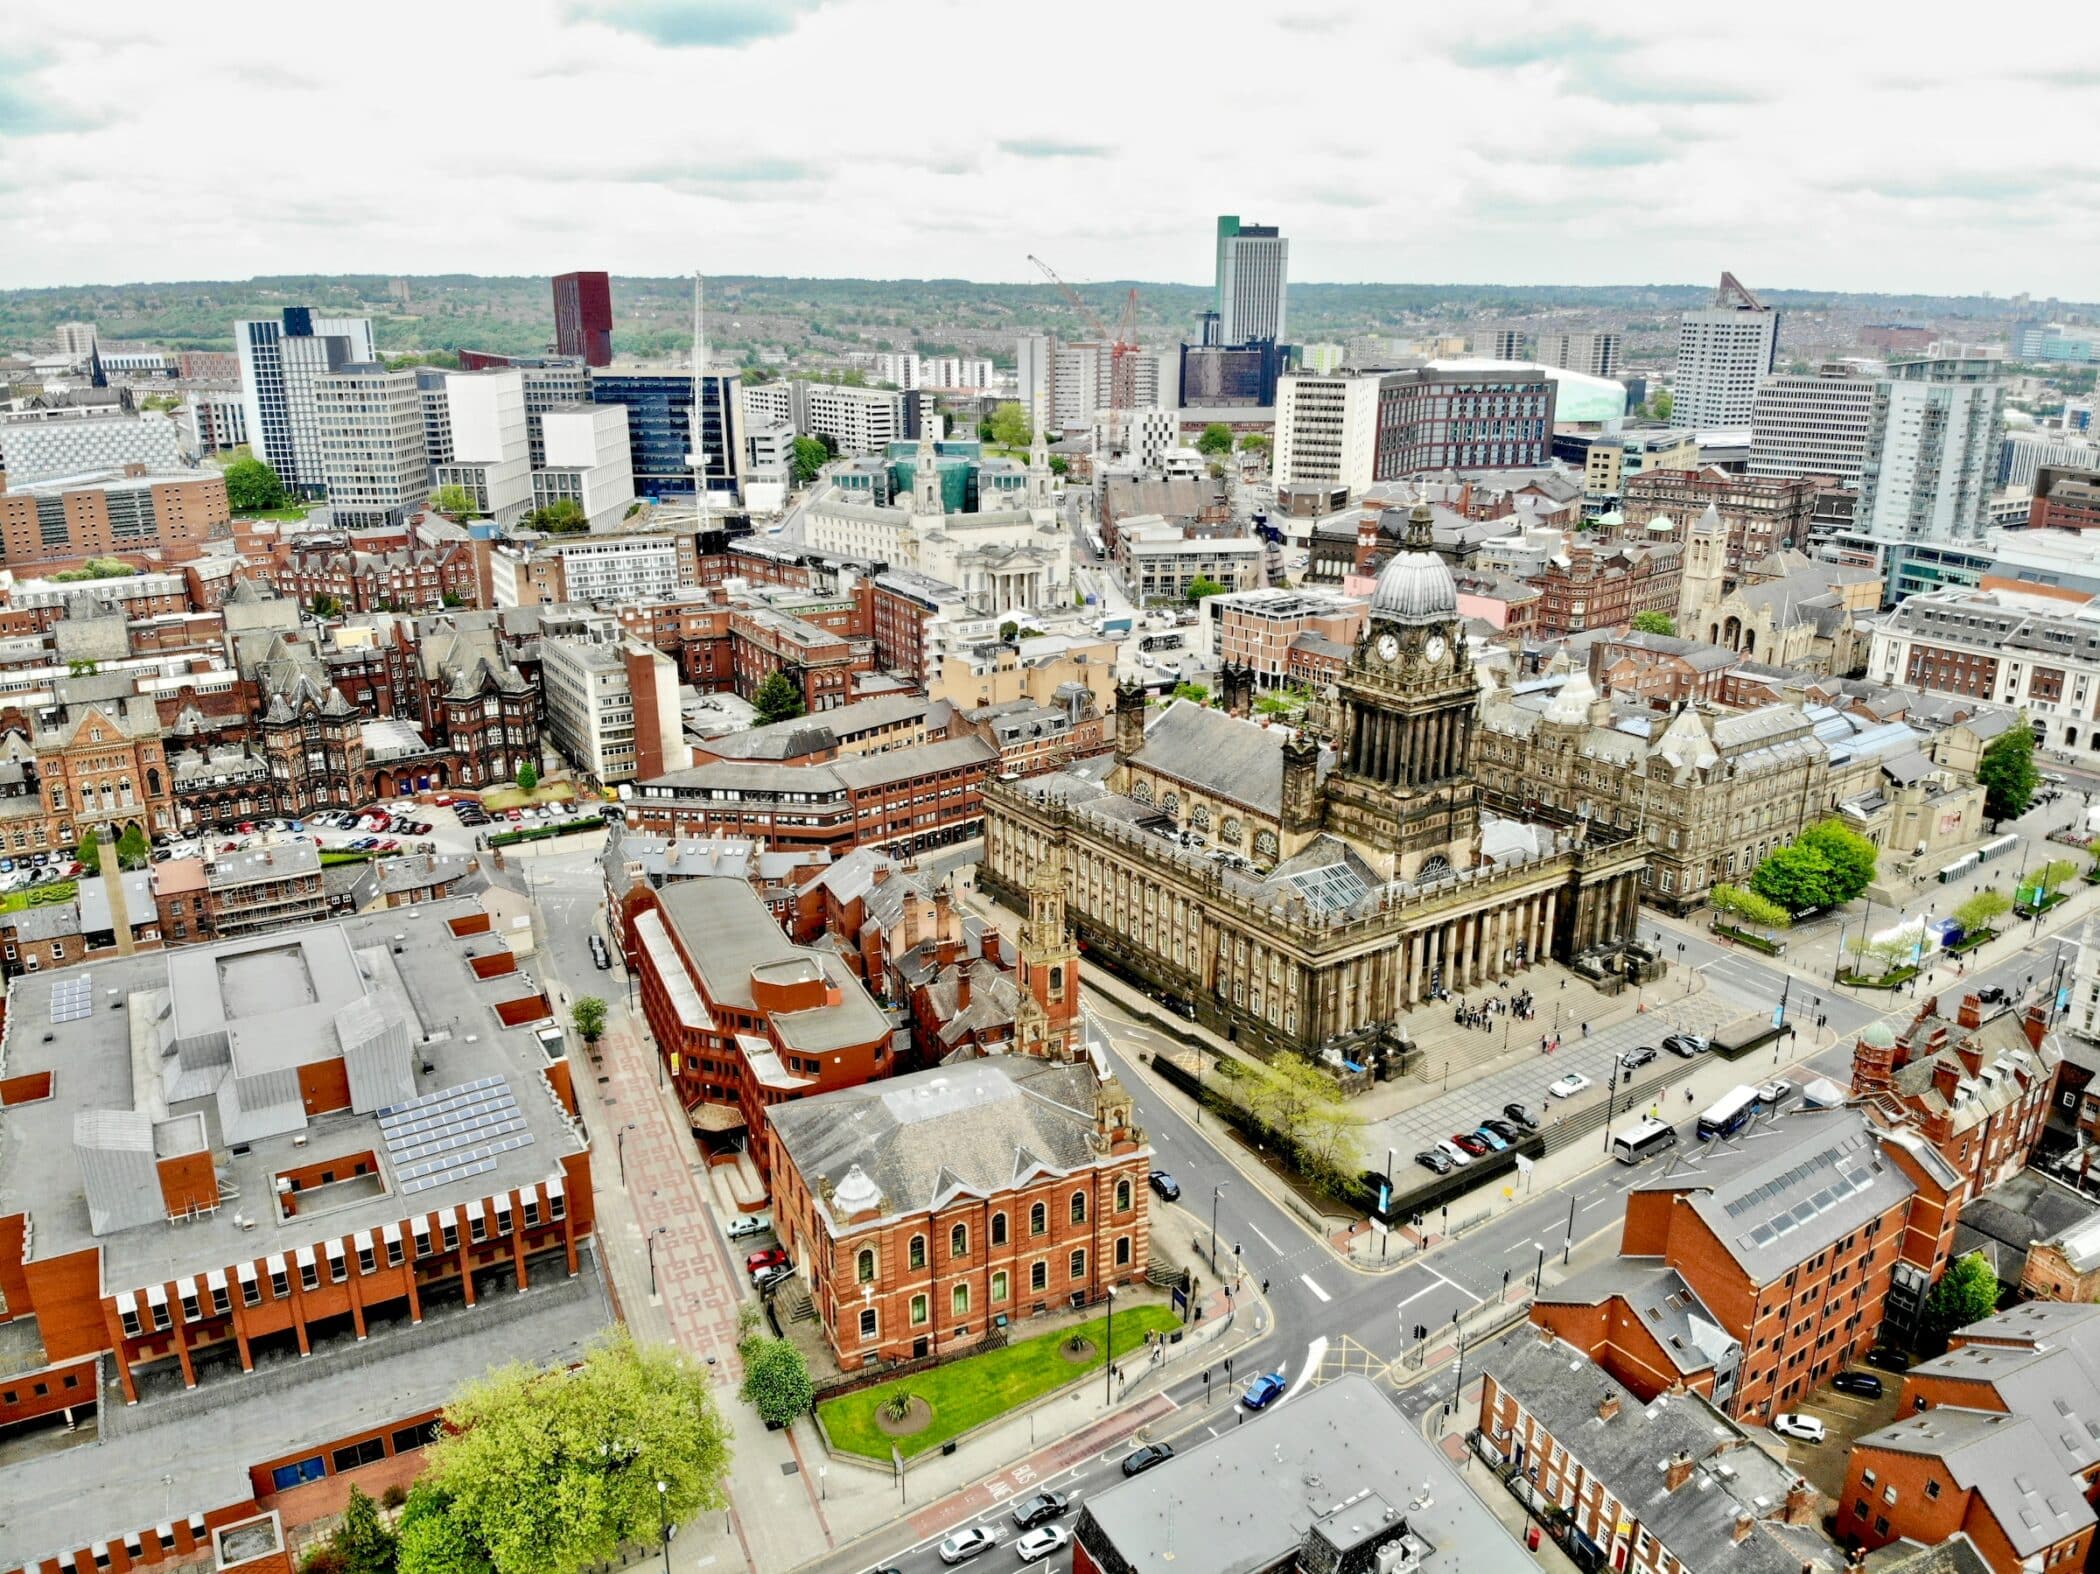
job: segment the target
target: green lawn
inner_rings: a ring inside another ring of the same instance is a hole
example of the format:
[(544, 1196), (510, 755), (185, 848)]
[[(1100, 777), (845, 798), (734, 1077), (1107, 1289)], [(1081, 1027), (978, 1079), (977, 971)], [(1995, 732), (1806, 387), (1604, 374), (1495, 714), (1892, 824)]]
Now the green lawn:
[[(22, 911), (34, 905), (44, 906), (71, 900), (76, 895), (77, 887), (74, 881), (59, 881), (0, 894), (0, 913)], [(32, 904), (32, 895), (38, 899)]]
[[(833, 1447), (886, 1461), (893, 1445), (908, 1458), (1102, 1368), (1105, 1317), (1081, 1326), (1012, 1343), (1002, 1348), (823, 1403), (818, 1409)], [(1115, 1317), (1115, 1352), (1119, 1357), (1144, 1345), (1146, 1332), (1164, 1332), (1179, 1326), (1179, 1319), (1169, 1307), (1147, 1304)], [(931, 1425), (913, 1436), (893, 1439), (882, 1432), (875, 1421), (884, 1403), (899, 1389), (926, 1402), (934, 1410)], [(1096, 1346), (1085, 1362), (1066, 1361), (1059, 1348), (1077, 1330)]]
[(312, 510), (311, 505), (262, 510), (234, 510), (236, 518), (269, 521), (300, 521), (308, 517)]

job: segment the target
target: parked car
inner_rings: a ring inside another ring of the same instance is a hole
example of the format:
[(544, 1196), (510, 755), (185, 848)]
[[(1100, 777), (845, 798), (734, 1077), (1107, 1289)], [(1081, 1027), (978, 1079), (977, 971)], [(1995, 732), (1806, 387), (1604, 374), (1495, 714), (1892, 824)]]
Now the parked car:
[(1483, 1124), (1472, 1133), (1474, 1137), (1485, 1144), (1490, 1151), (1497, 1152), (1506, 1151), (1510, 1144), (1502, 1136)]
[(1061, 1516), (1070, 1508), (1070, 1499), (1063, 1493), (1045, 1490), (1035, 1493), (1017, 1503), (1012, 1510), (1012, 1520), (1021, 1530), (1029, 1530)]
[(728, 1225), (725, 1233), (730, 1240), (747, 1238), (765, 1233), (771, 1229), (772, 1221), (769, 1212), (739, 1216)]
[(1909, 1359), (1900, 1352), (1883, 1347), (1870, 1350), (1864, 1358), (1867, 1363), (1890, 1372), (1900, 1373), (1908, 1369)]
[(1172, 1445), (1160, 1442), (1143, 1445), (1125, 1458), (1121, 1464), (1121, 1471), (1127, 1477), (1135, 1476), (1173, 1457)]
[(1070, 1541), (1070, 1533), (1063, 1525), (1049, 1524), (1022, 1535), (1016, 1542), (1016, 1548), (1022, 1563), (1032, 1563), (1062, 1550)]
[(754, 1276), (770, 1268), (786, 1265), (790, 1260), (784, 1248), (777, 1246), (757, 1250), (747, 1256), (747, 1273)]
[(793, 1268), (786, 1263), (764, 1270), (755, 1277), (753, 1282), (755, 1290), (762, 1295), (769, 1291), (777, 1283), (791, 1276), (793, 1272)]
[(1986, 1005), (1994, 1005), (2003, 1003), (2008, 999), (2007, 991), (2000, 985), (1983, 985), (1976, 992), (1979, 1003)]
[(1448, 1174), (1455, 1167), (1453, 1162), (1444, 1154), (1434, 1148), (1417, 1153), (1414, 1157), (1414, 1162), (1439, 1175)]
[(1249, 1411), (1260, 1411), (1281, 1397), (1285, 1390), (1286, 1378), (1282, 1371), (1276, 1371), (1258, 1377), (1250, 1383), (1242, 1397), (1242, 1403)]
[(1592, 1086), (1591, 1079), (1579, 1073), (1570, 1072), (1549, 1085), (1549, 1092), (1553, 1097), (1565, 1099), (1574, 1097)]
[(984, 1552), (997, 1544), (997, 1534), (986, 1526), (973, 1526), (947, 1537), (939, 1545), (938, 1552), (942, 1562), (950, 1565), (959, 1564)]
[(1639, 1046), (1625, 1054), (1621, 1062), (1622, 1068), (1629, 1071), (1653, 1062), (1657, 1057), (1657, 1050), (1652, 1046)]
[(600, 970), (609, 970), (612, 965), (608, 947), (602, 937), (594, 933), (588, 938), (594, 964)]
[(1663, 1047), (1672, 1053), (1684, 1058), (1692, 1058), (1710, 1048), (1710, 1040), (1701, 1035), (1689, 1033), (1673, 1033), (1662, 1039)]
[(1434, 1145), (1433, 1151), (1440, 1153), (1452, 1167), (1464, 1167), (1472, 1162), (1474, 1155), (1453, 1141), (1445, 1139)]
[(1510, 1121), (1527, 1131), (1536, 1131), (1540, 1123), (1536, 1116), (1522, 1102), (1512, 1102), (1504, 1106), (1503, 1113)]
[(1776, 1107), (1795, 1093), (1795, 1084), (1785, 1079), (1774, 1079), (1756, 1088), (1758, 1100), (1767, 1107)]
[(1775, 1416), (1771, 1424), (1771, 1430), (1783, 1436), (1811, 1443), (1820, 1444), (1826, 1440), (1826, 1429), (1823, 1422), (1813, 1417), (1797, 1413), (1782, 1413)]
[(1177, 1201), (1181, 1194), (1181, 1189), (1171, 1174), (1163, 1170), (1151, 1170), (1148, 1177), (1148, 1182), (1152, 1191), (1162, 1199), (1168, 1201)]
[(1514, 1144), (1522, 1140), (1524, 1133), (1520, 1128), (1505, 1120), (1490, 1118), (1482, 1122), (1482, 1129), (1501, 1137), (1507, 1144)]
[(1487, 1142), (1472, 1132), (1453, 1133), (1448, 1140), (1474, 1158), (1484, 1157), (1492, 1150)]
[(1880, 1398), (1884, 1392), (1884, 1385), (1881, 1378), (1871, 1373), (1846, 1371), (1838, 1374), (1832, 1381), (1832, 1387), (1839, 1392), (1867, 1398)]

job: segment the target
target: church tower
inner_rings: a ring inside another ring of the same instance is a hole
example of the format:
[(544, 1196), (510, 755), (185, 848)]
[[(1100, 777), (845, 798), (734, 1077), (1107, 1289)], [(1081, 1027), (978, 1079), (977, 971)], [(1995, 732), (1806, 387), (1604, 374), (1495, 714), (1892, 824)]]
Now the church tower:
[(1054, 506), (1053, 489), (1053, 472), (1050, 466), (1046, 433), (1038, 428), (1031, 440), (1027, 473), (1027, 489), (1028, 505), (1032, 508), (1050, 508)]
[(1725, 577), (1729, 531), (1711, 502), (1685, 535), (1677, 624), (1681, 635), (1687, 638), (1704, 638), (1697, 628), (1706, 612), (1719, 606), (1726, 593)]
[(1029, 883), (1029, 917), (1021, 928), (1018, 982), (1021, 996), (1016, 1024), (1016, 1047), (1021, 1054), (1054, 1059), (1072, 1059), (1081, 1048), (1079, 952), (1066, 920), (1063, 850), (1053, 847), (1038, 865)]
[(1382, 854), (1388, 877), (1412, 882), (1436, 879), (1473, 865), (1478, 826), (1477, 792), (1469, 769), (1479, 689), (1464, 643), (1454, 578), (1444, 559), (1434, 551), (1430, 505), (1419, 496), (1409, 514), (1403, 546), (1380, 572), (1364, 629), (1337, 688), (1339, 762), (1323, 784), (1328, 829)]
[(912, 512), (916, 515), (940, 516), (946, 512), (935, 444), (929, 432), (923, 430), (914, 458)]

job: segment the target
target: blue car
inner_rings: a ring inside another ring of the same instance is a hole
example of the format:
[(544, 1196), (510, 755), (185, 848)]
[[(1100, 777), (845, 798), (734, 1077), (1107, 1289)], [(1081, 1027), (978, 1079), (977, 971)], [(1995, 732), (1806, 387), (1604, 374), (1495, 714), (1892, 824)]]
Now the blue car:
[(1249, 1385), (1242, 1398), (1242, 1402), (1249, 1411), (1260, 1411), (1281, 1397), (1286, 1387), (1285, 1375), (1280, 1371), (1266, 1374), (1257, 1378)]
[(1494, 1151), (1503, 1151), (1510, 1147), (1510, 1143), (1485, 1125), (1473, 1131), (1473, 1135)]

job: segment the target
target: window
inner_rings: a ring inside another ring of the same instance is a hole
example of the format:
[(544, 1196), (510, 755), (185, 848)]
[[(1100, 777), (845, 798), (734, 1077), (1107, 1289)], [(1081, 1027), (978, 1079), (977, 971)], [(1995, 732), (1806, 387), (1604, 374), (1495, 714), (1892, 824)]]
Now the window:
[(1037, 1202), (1030, 1207), (1030, 1235), (1039, 1236), (1047, 1233), (1047, 1211), (1045, 1203)]
[(260, 1280), (251, 1274), (241, 1280), (244, 1305), (252, 1306), (260, 1304), (262, 1299)]
[(541, 1221), (539, 1201), (537, 1195), (529, 1193), (522, 1198), (522, 1216), (525, 1227), (530, 1228), (537, 1227)]
[(144, 1330), (135, 1304), (120, 1307), (120, 1320), (123, 1333), (129, 1337), (139, 1337)]
[(1005, 1270), (993, 1272), (990, 1281), (990, 1301), (994, 1304), (1002, 1303), (1008, 1299), (1010, 1291), (1009, 1275)]
[(958, 1223), (951, 1228), (950, 1245), (951, 1257), (958, 1258), (968, 1255), (968, 1231), (966, 1225)]
[(914, 1326), (923, 1326), (928, 1320), (928, 1299), (923, 1293), (912, 1297), (909, 1304), (909, 1321)]
[(549, 1215), (552, 1220), (559, 1221), (566, 1217), (565, 1192), (557, 1191), (550, 1194), (549, 1201)]
[(908, 1266), (912, 1269), (923, 1269), (926, 1265), (926, 1238), (921, 1235), (915, 1235), (910, 1238), (908, 1249)]
[(1030, 1286), (1033, 1291), (1040, 1291), (1045, 1290), (1047, 1286), (1047, 1264), (1041, 1260), (1031, 1264), (1030, 1275)]
[(281, 1262), (273, 1263), (270, 1272), (271, 1293), (276, 1299), (286, 1299), (289, 1295), (289, 1281), (288, 1272)]
[(210, 1286), (212, 1308), (215, 1315), (225, 1315), (230, 1313), (230, 1298), (228, 1288), (222, 1283), (215, 1283)]
[(434, 1441), (441, 1431), (442, 1423), (434, 1420), (411, 1427), (396, 1430), (391, 1434), (390, 1443), (396, 1455), (423, 1447)]
[(486, 1239), (487, 1230), (484, 1216), (478, 1212), (469, 1212), (469, 1237), (471, 1241), (478, 1243)]
[(1070, 1220), (1074, 1225), (1086, 1223), (1087, 1201), (1086, 1192), (1076, 1191), (1070, 1197)]
[(202, 1317), (199, 1300), (193, 1287), (186, 1285), (180, 1292), (180, 1300), (185, 1322), (196, 1322)]
[(1083, 1279), (1086, 1274), (1086, 1253), (1084, 1249), (1076, 1249), (1071, 1252), (1069, 1260), (1069, 1277), (1074, 1281)]
[(859, 1316), (859, 1328), (860, 1336), (863, 1340), (874, 1339), (877, 1335), (877, 1313), (873, 1307), (861, 1309)]
[(377, 1261), (375, 1251), (368, 1239), (359, 1244), (357, 1252), (359, 1273), (368, 1275), (376, 1272)]
[(456, 1251), (459, 1245), (459, 1236), (456, 1222), (450, 1216), (441, 1220), (440, 1228), (443, 1245), (446, 1251)]
[(338, 1472), (352, 1469), (386, 1458), (385, 1446), (382, 1439), (375, 1437), (358, 1443), (335, 1449), (331, 1457), (333, 1468)]
[(400, 1266), (404, 1259), (404, 1247), (397, 1231), (385, 1239), (388, 1266)]
[(1115, 1189), (1115, 1207), (1117, 1212), (1126, 1212), (1131, 1208), (1132, 1194), (1131, 1184), (1128, 1178), (1122, 1178), (1117, 1181)]
[(1937, 1479), (1926, 1481), (1924, 1492), (1927, 1499), (1935, 1500), (1940, 1496), (1941, 1486)]
[(875, 1276), (875, 1255), (872, 1249), (863, 1249), (858, 1252), (856, 1259), (856, 1282), (866, 1284), (873, 1283)]
[(960, 1282), (951, 1288), (951, 1315), (958, 1317), (967, 1315), (969, 1308), (969, 1285)]
[(300, 1274), (302, 1287), (307, 1290), (317, 1290), (320, 1283), (318, 1263), (308, 1254), (300, 1259)]
[(992, 1246), (1002, 1246), (1008, 1243), (1007, 1215), (1002, 1211), (992, 1215), (990, 1223), (990, 1238)]
[(1130, 1236), (1118, 1236), (1115, 1243), (1115, 1260), (1118, 1267), (1126, 1267), (1130, 1265), (1132, 1253)]
[(340, 1283), (345, 1281), (348, 1276), (347, 1262), (339, 1244), (329, 1243), (330, 1278), (332, 1282)]

